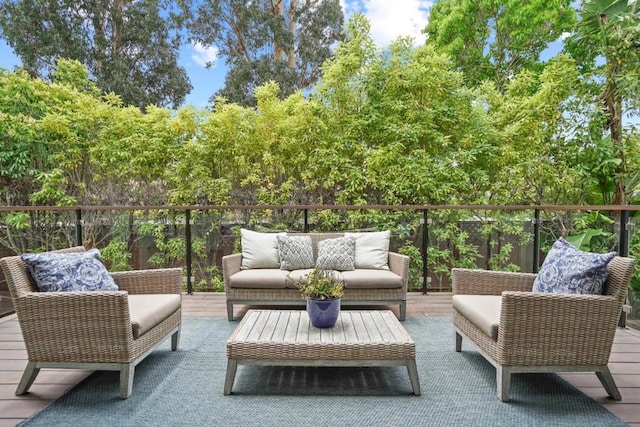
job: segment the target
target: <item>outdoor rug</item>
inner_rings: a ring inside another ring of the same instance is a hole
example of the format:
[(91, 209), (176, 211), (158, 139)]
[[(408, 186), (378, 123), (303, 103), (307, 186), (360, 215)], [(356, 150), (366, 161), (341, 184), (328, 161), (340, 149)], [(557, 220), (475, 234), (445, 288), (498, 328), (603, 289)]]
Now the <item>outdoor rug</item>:
[(239, 366), (231, 396), (222, 395), (226, 366), (225, 342), (238, 323), (219, 318), (184, 318), (179, 352), (171, 352), (168, 342), (145, 359), (136, 369), (133, 394), (127, 401), (119, 399), (119, 374), (115, 372), (96, 372), (47, 407), (24, 422), (23, 426), (255, 426), (398, 426), (403, 425), (426, 426), (626, 426), (623, 422), (594, 401), (554, 374), (517, 374), (513, 376), (509, 403), (501, 403), (496, 397), (495, 369), (470, 346), (465, 344), (462, 353), (454, 352), (452, 323), (449, 318), (410, 318), (402, 323), (416, 342), (422, 396), (413, 396), (406, 367), (359, 368), (280, 367)]

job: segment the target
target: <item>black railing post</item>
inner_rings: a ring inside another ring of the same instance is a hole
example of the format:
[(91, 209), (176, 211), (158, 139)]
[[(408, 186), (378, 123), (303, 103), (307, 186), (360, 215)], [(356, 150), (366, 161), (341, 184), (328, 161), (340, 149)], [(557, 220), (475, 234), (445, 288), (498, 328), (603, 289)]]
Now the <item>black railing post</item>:
[(304, 233), (308, 233), (309, 231), (308, 214), (308, 210), (309, 209), (305, 208), (303, 214), (304, 212), (304, 225), (303, 230)]
[(426, 295), (427, 294), (428, 282), (428, 240), (429, 220), (428, 211), (426, 208), (423, 212), (423, 224), (422, 247), (422, 293)]
[(191, 277), (192, 271), (192, 245), (191, 238), (192, 240), (191, 229), (191, 212), (188, 208), (185, 213), (185, 235), (186, 255), (185, 259), (186, 263), (186, 272), (187, 294), (192, 295), (193, 293)]
[(622, 210), (620, 216), (620, 229), (618, 253), (620, 256), (627, 257), (629, 254), (629, 231), (630, 211)]
[(534, 226), (533, 235), (533, 260), (532, 273), (538, 273), (540, 265), (540, 230), (541, 226), (540, 215), (540, 209), (535, 209), (533, 228)]
[[(629, 229), (630, 211), (624, 210), (620, 212), (619, 236), (618, 255), (620, 256), (627, 257), (629, 254)], [(626, 327), (627, 321), (627, 312), (623, 309), (620, 315), (618, 326), (623, 328)], [(626, 299), (624, 303), (628, 303)]]
[(76, 242), (77, 246), (83, 246), (83, 237), (82, 218), (82, 210), (80, 209), (76, 209)]

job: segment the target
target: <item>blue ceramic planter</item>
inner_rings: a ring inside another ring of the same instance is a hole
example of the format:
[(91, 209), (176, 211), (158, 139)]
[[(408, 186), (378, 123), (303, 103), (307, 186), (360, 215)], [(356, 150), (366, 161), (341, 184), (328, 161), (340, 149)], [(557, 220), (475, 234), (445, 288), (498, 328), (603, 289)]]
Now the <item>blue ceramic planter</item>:
[(333, 299), (321, 300), (307, 299), (307, 311), (310, 319), (313, 326), (319, 328), (330, 328), (334, 326), (339, 316), (341, 303), (341, 298), (337, 298)]

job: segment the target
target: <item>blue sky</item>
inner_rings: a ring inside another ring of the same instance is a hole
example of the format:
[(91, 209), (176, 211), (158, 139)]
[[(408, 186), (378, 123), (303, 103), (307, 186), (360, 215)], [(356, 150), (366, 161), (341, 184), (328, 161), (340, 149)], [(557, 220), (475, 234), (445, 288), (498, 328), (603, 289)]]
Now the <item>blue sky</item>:
[[(434, 1), (422, 0), (339, 0), (345, 13), (345, 21), (353, 13), (361, 12), (367, 16), (371, 24), (371, 34), (379, 47), (384, 47), (391, 41), (399, 36), (414, 36), (417, 45), (424, 43), (424, 37), (421, 32), (428, 22), (428, 13)], [(181, 47), (179, 63), (186, 69), (193, 88), (185, 101), (185, 105), (190, 104), (200, 108), (207, 105), (209, 97), (224, 85), (226, 70), (224, 59), (217, 58), (215, 48), (205, 49), (201, 46), (185, 45)], [(22, 64), (4, 40), (0, 38), (0, 68), (12, 69)], [(214, 65), (208, 69), (204, 66), (209, 60)]]

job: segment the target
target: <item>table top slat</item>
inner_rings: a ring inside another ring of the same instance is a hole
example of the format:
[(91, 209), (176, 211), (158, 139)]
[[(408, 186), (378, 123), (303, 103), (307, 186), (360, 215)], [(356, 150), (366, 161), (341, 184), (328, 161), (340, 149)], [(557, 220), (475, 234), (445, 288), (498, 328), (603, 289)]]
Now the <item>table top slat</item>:
[(246, 314), (241, 323), (243, 324), (241, 328), (239, 325), (234, 332), (235, 340), (241, 341), (248, 340), (251, 333), (255, 325), (256, 321), (260, 316), (260, 312), (254, 311)]
[(295, 341), (305, 343), (309, 341), (309, 337), (310, 321), (306, 313), (302, 312), (300, 313), (305, 313), (300, 315), (298, 333), (297, 333)]
[(367, 329), (370, 341), (375, 342), (383, 342), (384, 340), (380, 330), (379, 329), (379, 324), (382, 320), (380, 315), (376, 312), (371, 311), (362, 313), (363, 317), (363, 321)]
[(342, 332), (344, 335), (344, 342), (357, 342), (357, 336), (356, 331), (353, 325), (353, 313), (350, 311), (342, 311), (340, 315), (339, 321), (342, 322)]
[(354, 329), (356, 334), (356, 338), (357, 342), (362, 343), (366, 343), (371, 342), (367, 328), (367, 326), (364, 321), (362, 312), (352, 312), (352, 321)]
[(342, 318), (342, 316), (341, 315), (338, 319), (334, 328), (331, 328), (332, 336), (332, 341), (335, 342), (347, 342), (347, 340), (345, 334), (345, 327), (344, 322)]
[(285, 336), (290, 316), (287, 316), (286, 313), (278, 313), (277, 323), (276, 323), (272, 337), (272, 340), (277, 341), (283, 341)]
[(300, 325), (299, 325), (302, 317), (300, 311), (296, 311), (291, 313), (287, 316), (283, 315), (282, 317), (286, 320), (286, 330), (284, 335), (282, 339), (285, 342), (291, 342), (295, 341)]
[(308, 341), (311, 342), (322, 342), (322, 338), (321, 336), (322, 330), (319, 328), (314, 327), (310, 327), (308, 330)]
[(406, 331), (401, 325), (397, 318), (394, 316), (384, 316), (384, 324), (387, 328), (392, 337), (391, 340), (396, 341), (407, 341), (405, 340), (413, 341), (412, 339)]

